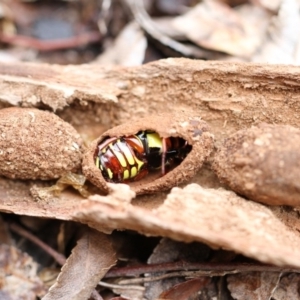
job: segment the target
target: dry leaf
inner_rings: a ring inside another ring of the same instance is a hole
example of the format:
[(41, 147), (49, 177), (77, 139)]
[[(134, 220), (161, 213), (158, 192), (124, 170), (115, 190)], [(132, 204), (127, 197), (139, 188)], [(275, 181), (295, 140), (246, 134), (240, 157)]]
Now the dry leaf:
[(284, 0), (286, 1), (281, 1), (278, 13), (278, 16), (273, 18), (268, 29), (268, 33), (265, 41), (259, 53), (254, 57), (253, 61), (258, 62), (278, 63), (283, 64), (288, 64), (299, 65), (300, 57), (300, 44), (298, 36), (299, 36), (299, 11), (300, 5), (297, 0)]
[(152, 21), (157, 29), (159, 31), (163, 34), (170, 37), (171, 38), (177, 40), (186, 40), (185, 36), (181, 31), (176, 29), (174, 25), (173, 26), (174, 18), (172, 17), (159, 17), (157, 18), (152, 18)]
[(112, 289), (114, 293), (121, 296), (121, 299), (140, 300), (145, 300), (144, 295), (144, 288), (138, 285), (127, 285), (121, 286), (123, 285), (118, 285)]
[(131, 22), (123, 29), (115, 40), (113, 45), (109, 45), (106, 51), (105, 51), (96, 59), (95, 63), (103, 65), (113, 65), (132, 66), (141, 65), (144, 59), (147, 46), (147, 40), (143, 32), (139, 26), (136, 22)]
[(265, 28), (269, 18), (266, 12), (258, 7), (248, 5), (244, 10), (240, 9), (236, 11), (225, 5), (216, 1), (206, 0), (197, 5), (187, 13), (182, 16), (175, 18), (173, 23), (175, 28), (186, 35), (189, 39), (201, 46), (211, 49), (246, 58), (250, 58), (259, 46), (264, 33)]
[(147, 12), (146, 4), (147, 2), (143, 1), (129, 0), (124, 1), (130, 9), (135, 19), (143, 29), (148, 35), (162, 46), (161, 49), (168, 53), (171, 49), (177, 53), (181, 53), (183, 57), (206, 58), (219, 58), (225, 55), (221, 55), (213, 53), (213, 54), (209, 51), (200, 48), (193, 45), (178, 42), (170, 37), (166, 34), (165, 30), (161, 30), (161, 26), (157, 26), (157, 22), (153, 21)]
[(188, 243), (188, 244), (176, 241), (166, 238), (162, 238), (158, 244), (154, 249), (152, 254), (150, 256), (147, 261), (148, 264), (154, 264), (172, 262), (179, 261), (194, 262), (198, 262), (205, 261), (209, 257), (211, 250), (209, 247), (204, 244), (195, 242), (196, 243)]
[(252, 61), (257, 62), (264, 62), (276, 64), (287, 64), (300, 65), (300, 15), (299, 11), (300, 7), (300, 2), (297, 0), (285, 0), (281, 2), (278, 16), (273, 18), (269, 26), (267, 34), (260, 50), (253, 58)]
[(112, 247), (111, 242), (107, 236), (92, 229), (87, 229), (83, 237), (78, 241), (77, 246), (73, 249), (72, 253), (63, 267), (61, 272), (57, 279), (57, 281), (49, 290), (49, 291), (43, 300), (62, 299), (68, 299), (77, 300), (88, 299), (97, 284), (106, 273), (116, 262), (115, 252)]
[(38, 264), (27, 254), (21, 252), (12, 246), (8, 246), (4, 244), (0, 244), (0, 287), (1, 285), (0, 298), (3, 299), (17, 299), (19, 300), (36, 299), (37, 296), (42, 296), (47, 292), (41, 280), (37, 275), (38, 268)]
[(256, 0), (252, 1), (252, 2), (265, 8), (272, 11), (277, 12), (279, 8), (281, 3), (282, 3), (282, 0), (271, 0), (273, 1), (265, 0)]
[[(150, 256), (147, 261), (148, 264), (155, 264), (171, 262), (179, 261), (194, 262), (198, 262), (203, 261), (208, 258), (210, 252), (210, 248), (204, 244), (198, 243), (191, 243), (187, 244), (185, 243), (179, 242), (165, 238), (163, 238), (155, 248)], [(184, 277), (175, 277), (171, 278), (167, 278), (162, 280), (153, 281), (143, 284), (146, 288), (145, 295), (147, 299), (157, 299), (164, 291), (168, 290), (172, 291), (172, 287), (179, 283), (185, 281)], [(156, 276), (164, 274), (160, 272), (161, 273), (149, 274), (149, 277)], [(195, 284), (198, 286), (198, 283)]]
[(299, 283), (300, 285), (300, 275), (295, 273), (293, 274), (286, 274), (282, 276), (280, 281), (277, 286), (272, 296), (272, 299), (277, 300), (288, 300), (292, 299), (295, 300), (299, 300), (300, 298)]
[[(259, 272), (249, 272), (245, 273), (236, 275), (229, 275), (227, 279), (228, 283), (228, 288), (233, 298), (238, 300), (242, 300), (247, 299), (247, 300), (268, 299), (273, 299), (273, 293), (280, 279), (281, 273)], [(288, 299), (294, 299), (293, 297)]]
[(179, 300), (194, 299), (200, 299), (198, 296), (202, 294), (201, 291), (205, 286), (209, 284), (210, 280), (210, 278), (206, 277), (201, 278), (191, 279), (173, 286), (173, 287), (168, 290), (161, 293), (157, 299)]

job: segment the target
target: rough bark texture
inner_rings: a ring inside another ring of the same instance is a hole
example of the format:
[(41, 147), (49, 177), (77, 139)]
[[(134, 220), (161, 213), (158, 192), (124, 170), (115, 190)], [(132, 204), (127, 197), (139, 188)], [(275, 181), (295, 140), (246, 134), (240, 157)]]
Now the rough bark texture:
[(214, 157), (214, 167), (220, 179), (228, 184), (231, 189), (253, 200), (273, 205), (283, 205), (300, 206), (300, 186), (299, 181), (300, 159), (299, 147), (300, 143), (300, 130), (291, 126), (283, 125), (276, 125), (262, 124), (259, 126), (239, 131), (228, 138)]
[[(34, 64), (0, 64), (0, 107), (15, 106), (32, 107), (53, 110), (63, 119), (74, 126), (86, 142), (97, 138), (108, 129), (128, 121), (135, 122), (138, 118), (161, 113), (181, 113), (185, 111), (192, 111), (208, 124), (211, 132), (215, 137), (215, 144), (218, 148), (228, 136), (238, 131), (261, 123), (282, 124), (300, 127), (299, 109), (300, 67), (221, 62), (208, 62), (184, 59), (167, 59), (142, 66), (131, 68), (101, 68), (96, 65), (72, 66), (62, 66)], [(80, 221), (100, 230), (108, 232), (115, 229), (130, 229), (149, 235), (159, 235), (182, 241), (203, 241), (216, 247), (226, 248), (263, 261), (281, 265), (300, 266), (299, 237), (300, 224), (298, 213), (287, 207), (268, 206), (246, 200), (237, 196), (232, 192), (216, 190), (222, 185), (210, 167), (210, 161), (214, 159), (213, 154), (198, 173), (184, 184), (195, 183), (182, 189), (174, 189), (170, 196), (165, 192), (136, 196), (127, 186), (119, 185), (106, 196), (95, 195), (85, 200), (75, 191), (69, 189), (58, 196), (35, 202), (28, 192), (33, 183), (39, 186), (48, 184), (35, 181), (31, 183), (0, 177), (0, 208), (3, 212)]]
[(299, 127), (300, 123), (297, 113), (300, 109), (299, 95), (300, 81), (300, 67), (289, 66), (206, 61), (170, 58), (139, 67), (129, 68), (112, 67), (108, 68), (101, 68), (96, 65), (70, 66), (64, 66), (33, 64), (0, 64), (0, 98), (3, 105), (15, 105), (45, 107), (58, 111), (61, 116), (76, 126), (83, 123), (111, 128), (116, 124), (120, 124), (137, 117), (164, 112), (176, 112), (190, 108), (212, 126), (213, 132), (218, 140), (239, 129), (264, 122), (282, 124), (287, 124)]
[[(220, 189), (205, 189), (195, 184), (191, 184), (182, 189), (174, 187), (164, 202), (156, 209), (150, 210), (130, 204), (110, 196), (110, 201), (105, 197), (97, 195), (91, 197), (87, 200), (83, 200), (72, 218), (85, 222), (92, 227), (107, 226), (108, 224), (114, 228), (123, 229), (132, 229), (147, 235), (159, 235), (186, 242), (198, 241), (203, 242), (213, 247), (221, 247), (225, 249), (229, 249), (253, 258), (278, 265), (290, 265), (300, 267), (300, 252), (298, 245), (300, 241), (299, 231), (299, 220), (297, 214), (292, 212), (287, 213), (283, 210), (275, 214), (271, 208), (252, 201), (248, 201), (238, 196), (233, 192)], [(123, 193), (124, 197), (129, 197), (124, 189)], [(116, 194), (118, 188), (114, 186)]]

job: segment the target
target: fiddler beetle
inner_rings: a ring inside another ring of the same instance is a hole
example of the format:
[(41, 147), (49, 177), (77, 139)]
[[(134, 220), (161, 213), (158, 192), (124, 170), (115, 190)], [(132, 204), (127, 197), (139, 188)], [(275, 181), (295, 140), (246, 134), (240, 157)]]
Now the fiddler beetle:
[(169, 165), (175, 162), (181, 162), (191, 150), (191, 146), (183, 139), (179, 137), (175, 137), (161, 138), (158, 133), (148, 130), (144, 131), (140, 131), (135, 135), (116, 137), (109, 137), (100, 142), (95, 152), (94, 157), (96, 166), (101, 170), (102, 174), (106, 181), (118, 183), (124, 183), (139, 180), (146, 176), (149, 171), (161, 168), (161, 174), (162, 176), (166, 174), (166, 165)]

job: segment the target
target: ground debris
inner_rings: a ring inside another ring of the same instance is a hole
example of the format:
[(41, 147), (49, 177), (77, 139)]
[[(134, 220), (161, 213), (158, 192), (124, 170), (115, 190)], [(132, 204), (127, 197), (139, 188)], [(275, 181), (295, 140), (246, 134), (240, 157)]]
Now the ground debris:
[(116, 262), (115, 252), (111, 244), (109, 237), (92, 229), (87, 229), (82, 237), (78, 242), (62, 269), (55, 284), (50, 288), (48, 294), (42, 299), (46, 300), (63, 299), (77, 299), (79, 300), (88, 298), (97, 284), (105, 274)]
[(1, 267), (0, 278), (1, 285), (0, 298), (3, 299), (19, 299), (21, 300), (34, 299), (37, 295), (41, 297), (46, 293), (46, 289), (38, 275), (38, 265), (29, 255), (18, 250), (17, 248), (3, 244), (0, 244), (0, 269)]

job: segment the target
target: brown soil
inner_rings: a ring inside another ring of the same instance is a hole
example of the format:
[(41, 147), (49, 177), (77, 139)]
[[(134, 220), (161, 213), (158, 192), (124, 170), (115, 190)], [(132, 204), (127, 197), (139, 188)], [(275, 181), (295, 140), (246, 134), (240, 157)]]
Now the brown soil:
[(81, 162), (81, 151), (82, 141), (79, 135), (73, 127), (52, 113), (36, 109), (24, 108), (8, 108), (0, 110), (0, 174), (8, 178), (25, 179), (40, 179), (45, 180), (58, 178), (67, 172), (80, 170)]
[(285, 205), (300, 206), (300, 186), (299, 181), (300, 159), (299, 147), (300, 141), (300, 130), (296, 128), (286, 125), (276, 125), (262, 124), (259, 126), (239, 131), (228, 138), (215, 156), (214, 161), (214, 168), (217, 174), (222, 181), (228, 184), (231, 189), (253, 200), (273, 205)]

